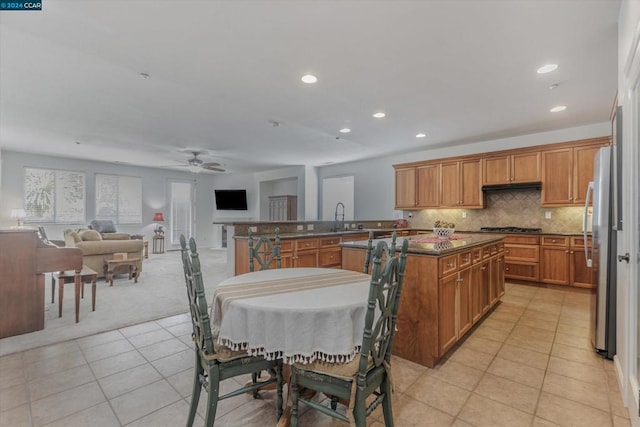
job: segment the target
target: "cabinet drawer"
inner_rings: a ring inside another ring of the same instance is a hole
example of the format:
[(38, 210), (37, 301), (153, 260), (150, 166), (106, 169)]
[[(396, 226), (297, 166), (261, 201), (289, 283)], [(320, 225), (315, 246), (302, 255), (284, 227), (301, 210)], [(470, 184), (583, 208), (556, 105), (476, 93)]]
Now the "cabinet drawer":
[(290, 252), (294, 251), (293, 250), (294, 243), (295, 241), (293, 240), (281, 240), (280, 243), (280, 249), (281, 253)]
[(324, 238), (319, 239), (319, 244), (320, 248), (327, 247), (336, 246), (341, 243), (341, 237), (339, 236), (334, 236), (336, 237)]
[(458, 253), (453, 255), (446, 256), (439, 259), (439, 277), (442, 277), (448, 274), (455, 272), (457, 269), (458, 257)]
[(319, 267), (328, 267), (337, 266), (341, 265), (341, 248), (334, 248), (330, 249), (321, 249), (319, 253)]
[[(571, 247), (577, 247), (584, 248), (584, 237), (571, 237)], [(591, 247), (591, 237), (587, 237), (587, 243), (588, 247)]]
[(474, 264), (482, 260), (482, 248), (476, 248), (478, 249), (474, 249), (471, 251), (471, 255), (472, 261)]
[(541, 244), (545, 246), (569, 246), (569, 237), (565, 236), (543, 236), (541, 240)]
[(470, 266), (472, 262), (471, 253), (472, 252), (468, 251), (462, 253), (458, 255), (458, 264), (459, 268), (464, 268)]
[(506, 235), (504, 240), (505, 244), (519, 244), (538, 245), (539, 243), (540, 236), (533, 236), (513, 235)]
[(506, 261), (505, 266), (505, 277), (509, 278), (516, 279), (531, 281), (539, 281), (539, 263), (525, 263), (527, 262), (519, 263)]
[(482, 247), (482, 258), (485, 259), (490, 257), (491, 253), (490, 245), (487, 245)]
[(539, 262), (539, 246), (511, 244), (507, 244), (505, 247), (505, 259), (509, 261), (515, 260), (529, 262)]
[(298, 251), (303, 250), (314, 249), (318, 248), (318, 239), (300, 239), (296, 241), (296, 250)]

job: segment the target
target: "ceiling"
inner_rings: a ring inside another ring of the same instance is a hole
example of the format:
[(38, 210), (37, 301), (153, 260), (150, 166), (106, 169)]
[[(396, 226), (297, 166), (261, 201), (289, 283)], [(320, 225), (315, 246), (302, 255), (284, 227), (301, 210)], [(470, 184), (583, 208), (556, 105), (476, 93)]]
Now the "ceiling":
[[(222, 163), (228, 172), (256, 171), (291, 165), (323, 165), (410, 151), (527, 134), (608, 121), (617, 86), (617, 19), (620, 0), (562, 0), (284, 1), (43, 1), (43, 11), (0, 12), (0, 147), (4, 149), (156, 167), (185, 165), (191, 149), (207, 150), (204, 161)], [(537, 67), (549, 63), (558, 63), (560, 68), (550, 74), (536, 74)], [(306, 72), (316, 75), (320, 81), (310, 86), (299, 80)], [(559, 104), (568, 106), (564, 112), (550, 114), (549, 109)], [(388, 114), (383, 120), (371, 117), (378, 110)], [(343, 126), (353, 129), (348, 135), (338, 132)], [(424, 131), (426, 138), (414, 137)]]

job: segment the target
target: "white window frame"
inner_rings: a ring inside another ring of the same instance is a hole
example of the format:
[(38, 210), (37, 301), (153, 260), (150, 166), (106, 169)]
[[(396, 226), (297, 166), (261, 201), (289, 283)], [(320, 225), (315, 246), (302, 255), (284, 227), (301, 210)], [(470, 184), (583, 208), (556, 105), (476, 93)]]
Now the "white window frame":
[[(96, 173), (95, 176), (95, 219), (111, 220), (116, 224), (142, 224), (142, 181), (141, 177), (111, 174)], [(103, 184), (102, 179), (106, 178), (115, 179), (117, 183), (112, 190), (115, 194), (115, 203), (116, 205), (114, 214), (108, 214), (100, 213), (100, 204), (104, 202), (99, 200), (100, 194), (99, 187)], [(138, 194), (134, 196), (135, 200), (128, 201), (121, 204), (121, 188), (131, 188), (137, 186)], [(124, 206), (131, 210), (132, 207), (137, 207), (137, 210), (132, 213), (125, 212)], [(135, 217), (130, 220), (122, 219), (122, 217)]]
[[(70, 224), (85, 223), (86, 219), (86, 175), (84, 172), (35, 167), (24, 167), (24, 199), (23, 203), (26, 214), (25, 222), (30, 223), (47, 223)], [(33, 198), (27, 177), (30, 171), (43, 171), (53, 173), (53, 187), (48, 196), (41, 196), (49, 199), (50, 208), (52, 211), (52, 217), (37, 217), (33, 215), (33, 211), (29, 207), (30, 202), (29, 200)], [(80, 181), (81, 201), (77, 202), (82, 206), (78, 206), (79, 211), (76, 216), (66, 220), (61, 219), (64, 215), (62, 203), (57, 202), (62, 198), (74, 197), (73, 193), (70, 189), (60, 185), (59, 180), (62, 174), (75, 174)]]

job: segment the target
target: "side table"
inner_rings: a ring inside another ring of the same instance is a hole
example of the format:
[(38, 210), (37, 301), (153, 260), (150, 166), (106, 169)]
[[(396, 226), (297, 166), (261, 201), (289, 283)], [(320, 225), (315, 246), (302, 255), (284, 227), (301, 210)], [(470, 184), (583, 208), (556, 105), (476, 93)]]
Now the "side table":
[(95, 311), (96, 295), (96, 286), (97, 272), (85, 266), (84, 265), (80, 273), (80, 281), (75, 281), (76, 273), (71, 270), (52, 274), (52, 303), (54, 296), (54, 279), (58, 278), (59, 297), (59, 317), (62, 317), (62, 311), (64, 291), (64, 285), (67, 283), (75, 282), (75, 321), (77, 324), (79, 321), (79, 304), (80, 296), (84, 297), (84, 283), (92, 283), (92, 311)]
[(134, 283), (137, 283), (140, 273), (137, 268), (136, 263), (140, 261), (140, 258), (128, 258), (130, 259), (112, 260), (104, 260), (104, 272), (106, 280), (110, 282), (110, 286), (113, 286), (113, 275), (115, 269), (121, 266), (127, 266), (129, 273), (129, 280), (134, 277)]
[(164, 236), (160, 235), (156, 235), (152, 237), (153, 243), (153, 253), (156, 254), (160, 254), (164, 253)]
[[(148, 259), (148, 252), (149, 242), (145, 240), (146, 241), (143, 241), (144, 254), (144, 258), (147, 259)], [(130, 236), (132, 240), (142, 240), (144, 239), (144, 235), (142, 234), (133, 234)]]

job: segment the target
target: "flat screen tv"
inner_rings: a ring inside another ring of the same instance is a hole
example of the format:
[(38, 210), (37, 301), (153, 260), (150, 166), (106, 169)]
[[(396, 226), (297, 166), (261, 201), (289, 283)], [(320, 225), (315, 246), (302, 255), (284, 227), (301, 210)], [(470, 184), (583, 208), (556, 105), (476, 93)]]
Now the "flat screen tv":
[(246, 190), (242, 189), (243, 190), (220, 190), (216, 189), (215, 191), (214, 189), (215, 195), (216, 210), (247, 210), (247, 203)]

